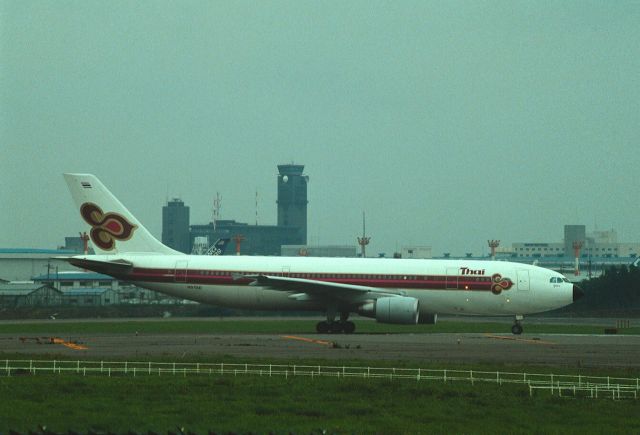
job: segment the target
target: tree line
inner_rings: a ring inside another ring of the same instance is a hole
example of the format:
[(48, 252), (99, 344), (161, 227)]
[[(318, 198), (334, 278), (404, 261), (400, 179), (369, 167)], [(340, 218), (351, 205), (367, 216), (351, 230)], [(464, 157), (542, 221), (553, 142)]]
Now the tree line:
[(635, 312), (640, 314), (640, 267), (623, 265), (610, 267), (599, 277), (582, 281), (579, 285), (585, 293), (584, 297), (568, 307), (567, 311), (579, 313), (605, 314), (615, 312)]

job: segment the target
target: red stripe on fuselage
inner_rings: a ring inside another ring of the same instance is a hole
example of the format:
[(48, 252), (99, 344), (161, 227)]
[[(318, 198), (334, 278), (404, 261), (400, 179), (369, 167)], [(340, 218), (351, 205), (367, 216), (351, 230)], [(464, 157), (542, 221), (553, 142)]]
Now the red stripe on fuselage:
[(249, 284), (255, 280), (248, 278), (234, 278), (234, 276), (255, 275), (281, 276), (327, 282), (365, 286), (376, 288), (394, 288), (424, 290), (452, 290), (491, 291), (491, 278), (486, 276), (473, 276), (413, 275), (354, 274), (322, 273), (278, 273), (249, 271), (191, 270), (178, 269), (178, 275), (175, 269), (160, 269), (134, 268), (130, 273), (117, 277), (123, 280), (142, 282), (171, 283), (207, 285), (224, 285), (243, 286)]

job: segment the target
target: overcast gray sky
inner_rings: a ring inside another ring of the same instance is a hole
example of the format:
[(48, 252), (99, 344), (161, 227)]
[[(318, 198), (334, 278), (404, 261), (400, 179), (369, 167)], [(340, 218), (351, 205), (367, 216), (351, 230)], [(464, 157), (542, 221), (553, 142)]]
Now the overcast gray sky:
[(0, 247), (54, 247), (83, 228), (61, 175), (65, 172), (94, 172), (158, 238), (161, 232), (161, 208), (168, 197), (180, 196), (191, 208), (192, 223), (209, 223), (214, 193), (223, 195), (222, 217), (254, 223), (256, 188), (259, 192), (259, 223), (276, 224), (276, 164), (293, 162), (306, 165), (309, 183), (309, 243), (353, 245), (361, 230), (361, 212), (366, 209), (371, 253), (394, 251), (403, 245), (431, 245), (435, 255), (485, 252), (487, 238), (501, 239), (504, 245), (519, 241), (562, 241), (564, 223), (617, 229), (621, 240), (640, 242), (640, 153), (640, 2), (636, 1), (225, 1), (0, 1)]

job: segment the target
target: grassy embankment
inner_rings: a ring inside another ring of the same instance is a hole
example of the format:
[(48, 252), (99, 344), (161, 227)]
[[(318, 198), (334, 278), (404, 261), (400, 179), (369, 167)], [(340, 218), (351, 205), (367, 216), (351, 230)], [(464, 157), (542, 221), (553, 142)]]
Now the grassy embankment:
[(342, 433), (629, 433), (640, 432), (640, 421), (637, 417), (640, 402), (563, 398), (540, 392), (531, 397), (526, 386), (457, 383), (321, 378), (295, 378), (243, 376), (196, 376), (183, 378), (178, 376), (112, 377), (65, 375), (39, 375), (0, 378), (0, 431), (11, 429), (26, 431), (42, 424), (55, 431), (96, 429), (123, 432), (128, 430), (165, 432), (180, 426), (203, 434), (208, 430), (263, 433), (271, 431), (305, 433), (322, 429)]

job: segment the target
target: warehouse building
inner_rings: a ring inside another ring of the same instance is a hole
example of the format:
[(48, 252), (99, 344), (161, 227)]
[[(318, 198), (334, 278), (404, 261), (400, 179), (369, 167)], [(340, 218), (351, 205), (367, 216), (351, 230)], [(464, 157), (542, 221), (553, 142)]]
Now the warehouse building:
[(0, 284), (0, 307), (4, 309), (24, 307), (47, 306), (56, 306), (61, 305), (62, 297), (62, 292), (46, 284), (40, 283), (17, 282), (5, 283)]

